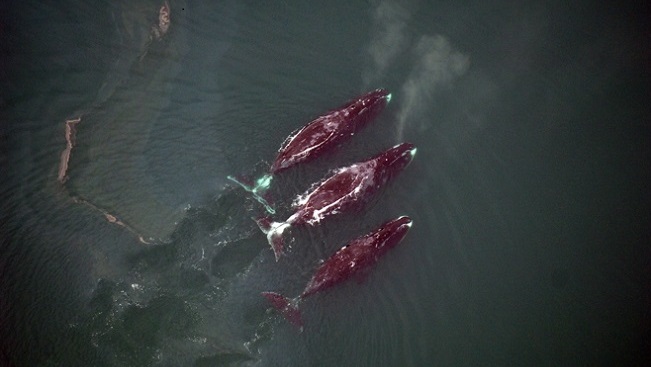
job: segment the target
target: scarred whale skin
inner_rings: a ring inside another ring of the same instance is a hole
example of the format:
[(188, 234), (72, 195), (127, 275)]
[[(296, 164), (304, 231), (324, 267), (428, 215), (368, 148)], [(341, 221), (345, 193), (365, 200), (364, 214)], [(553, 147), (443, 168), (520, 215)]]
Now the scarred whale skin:
[(327, 217), (343, 212), (349, 212), (362, 206), (370, 198), (385, 185), (387, 181), (403, 170), (411, 161), (415, 155), (416, 149), (414, 145), (409, 143), (401, 143), (365, 161), (356, 163), (346, 167), (336, 169), (333, 174), (323, 181), (315, 185), (303, 195), (298, 196), (292, 205), (296, 211), (285, 222), (273, 222), (267, 218), (259, 219), (257, 222), (262, 231), (266, 234), (277, 261), (283, 251), (283, 231), (293, 225), (307, 225), (314, 226)]
[(389, 92), (383, 89), (377, 89), (352, 100), (343, 105), (320, 116), (288, 137), (281, 146), (277, 156), (270, 168), (270, 173), (277, 173), (300, 163), (313, 159), (329, 150), (345, 139), (353, 135), (371, 121), (383, 110), (390, 98)]
[(405, 215), (385, 223), (373, 231), (361, 237), (354, 239), (335, 253), (319, 266), (301, 294), (292, 301), (278, 293), (272, 292), (262, 292), (262, 294), (288, 321), (302, 330), (303, 324), (300, 311), (297, 303), (302, 299), (337, 285), (355, 276), (363, 274), (391, 249), (400, 243), (407, 233), (412, 224), (412, 220)]

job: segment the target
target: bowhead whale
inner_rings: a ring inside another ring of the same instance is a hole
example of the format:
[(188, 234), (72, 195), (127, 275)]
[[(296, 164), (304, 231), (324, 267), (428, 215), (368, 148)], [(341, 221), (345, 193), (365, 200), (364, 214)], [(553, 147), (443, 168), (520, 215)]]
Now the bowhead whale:
[(341, 248), (320, 265), (300, 295), (291, 300), (278, 293), (272, 292), (262, 292), (262, 294), (288, 321), (302, 330), (303, 324), (298, 304), (304, 298), (337, 285), (355, 276), (362, 275), (392, 248), (396, 246), (404, 238), (412, 224), (412, 220), (408, 216), (403, 216), (384, 223), (380, 227), (365, 235), (353, 240)]
[(261, 195), (269, 188), (274, 174), (288, 169), (298, 164), (312, 160), (326, 152), (331, 150), (346, 139), (351, 137), (379, 115), (391, 98), (391, 94), (383, 89), (376, 89), (349, 101), (345, 104), (316, 118), (306, 125), (290, 134), (282, 144), (275, 159), (270, 166), (269, 173), (256, 180), (255, 184), (251, 186), (232, 176), (227, 176), (230, 180), (235, 182), (248, 191), (273, 215), (274, 210)]
[(342, 141), (352, 136), (378, 115), (390, 100), (391, 96), (385, 89), (377, 89), (354, 99), (336, 109), (329, 111), (293, 133), (285, 140), (270, 168), (270, 173), (276, 173), (287, 169), (297, 164), (311, 160), (333, 148)]
[(416, 149), (414, 145), (409, 143), (401, 143), (365, 161), (356, 163), (349, 166), (337, 169), (326, 179), (316, 184), (305, 193), (297, 197), (292, 204), (295, 211), (285, 222), (273, 222), (268, 217), (257, 219), (258, 226), (267, 235), (267, 239), (273, 250), (277, 261), (282, 253), (284, 244), (283, 237), (283, 232), (291, 226), (304, 224), (314, 226), (327, 217), (343, 212), (349, 212), (361, 207), (392, 178), (402, 171), (411, 161), (415, 155)]

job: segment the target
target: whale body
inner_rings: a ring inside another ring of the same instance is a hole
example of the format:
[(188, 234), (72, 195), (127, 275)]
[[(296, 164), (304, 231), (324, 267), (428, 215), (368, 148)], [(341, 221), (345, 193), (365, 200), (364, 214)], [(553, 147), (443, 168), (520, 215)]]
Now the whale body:
[(347, 102), (347, 103), (320, 116), (290, 135), (284, 142), (270, 168), (270, 173), (276, 173), (287, 169), (297, 164), (311, 160), (331, 149), (344, 140), (352, 136), (378, 115), (384, 108), (392, 96), (385, 89), (377, 89), (372, 91)]
[(293, 225), (305, 225), (314, 226), (319, 224), (324, 218), (344, 212), (350, 212), (361, 207), (391, 179), (403, 170), (411, 161), (415, 155), (416, 149), (414, 145), (409, 143), (401, 143), (365, 161), (356, 163), (349, 166), (337, 169), (328, 178), (314, 185), (305, 194), (297, 196), (292, 205), (296, 212), (283, 222), (274, 222), (267, 218), (257, 219), (258, 225), (265, 234), (277, 260), (283, 252), (284, 243), (283, 232)]
[(300, 300), (340, 284), (357, 275), (362, 275), (390, 250), (402, 241), (412, 224), (412, 220), (406, 216), (402, 216), (386, 222), (376, 229), (369, 233), (353, 240), (341, 248), (320, 265), (300, 295), (292, 300), (278, 293), (272, 292), (262, 292), (262, 294), (271, 304), (277, 310), (292, 324), (302, 329), (303, 324), (298, 304)]

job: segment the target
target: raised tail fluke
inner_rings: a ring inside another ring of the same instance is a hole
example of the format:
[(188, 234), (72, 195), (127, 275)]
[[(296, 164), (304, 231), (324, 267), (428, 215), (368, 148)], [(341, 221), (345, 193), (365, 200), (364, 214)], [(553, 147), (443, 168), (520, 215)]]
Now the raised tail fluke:
[(278, 293), (272, 292), (262, 292), (261, 294), (269, 301), (274, 308), (280, 312), (282, 316), (292, 324), (297, 327), (302, 331), (303, 329), (303, 324), (300, 311), (295, 301), (293, 301), (285, 297)]
[(271, 231), (273, 223), (276, 223), (272, 221), (270, 217), (266, 216), (267, 217), (253, 218), (260, 229), (265, 235), (269, 233)]
[(274, 252), (275, 258), (277, 262), (282, 254), (283, 254), (284, 242), (283, 234), (284, 230), (291, 226), (289, 223), (283, 222), (274, 222), (268, 217), (264, 217), (262, 218), (256, 219), (256, 224), (257, 223), (262, 232), (266, 234), (268, 242)]

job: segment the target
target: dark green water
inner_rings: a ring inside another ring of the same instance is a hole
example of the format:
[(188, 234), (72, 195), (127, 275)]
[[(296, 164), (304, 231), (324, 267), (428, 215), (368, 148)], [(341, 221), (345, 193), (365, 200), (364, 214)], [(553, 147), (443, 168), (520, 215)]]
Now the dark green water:
[[(155, 1), (88, 2), (67, 1), (54, 4), (34, 1), (0, 5), (0, 110), (0, 239), (0, 365), (14, 366), (444, 366), (641, 365), (651, 349), (651, 240), (649, 90), (651, 57), (644, 11), (628, 6), (598, 6), (592, 3), (529, 5), (514, 3), (342, 2), (207, 2), (171, 1), (171, 26), (161, 41), (147, 42), (162, 3)], [(262, 174), (286, 135), (321, 113), (378, 86), (394, 92), (392, 102), (378, 120), (335, 153), (276, 178), (272, 192), (284, 217), (289, 200), (331, 169), (367, 157), (400, 141), (411, 141), (419, 147), (415, 161), (362, 213), (335, 218), (317, 229), (295, 229), (290, 253), (278, 263), (252, 219), (263, 210), (225, 179), (228, 174)], [(387, 219), (406, 213), (415, 223), (404, 243), (382, 259), (363, 283), (350, 282), (302, 303), (306, 327), (300, 334), (267, 307), (259, 292), (271, 290), (298, 295), (318, 263), (341, 245)], [(64, 184), (58, 180), (61, 154), (66, 146), (64, 121), (80, 117)], [(107, 222), (106, 213), (118, 217), (128, 228)]]

